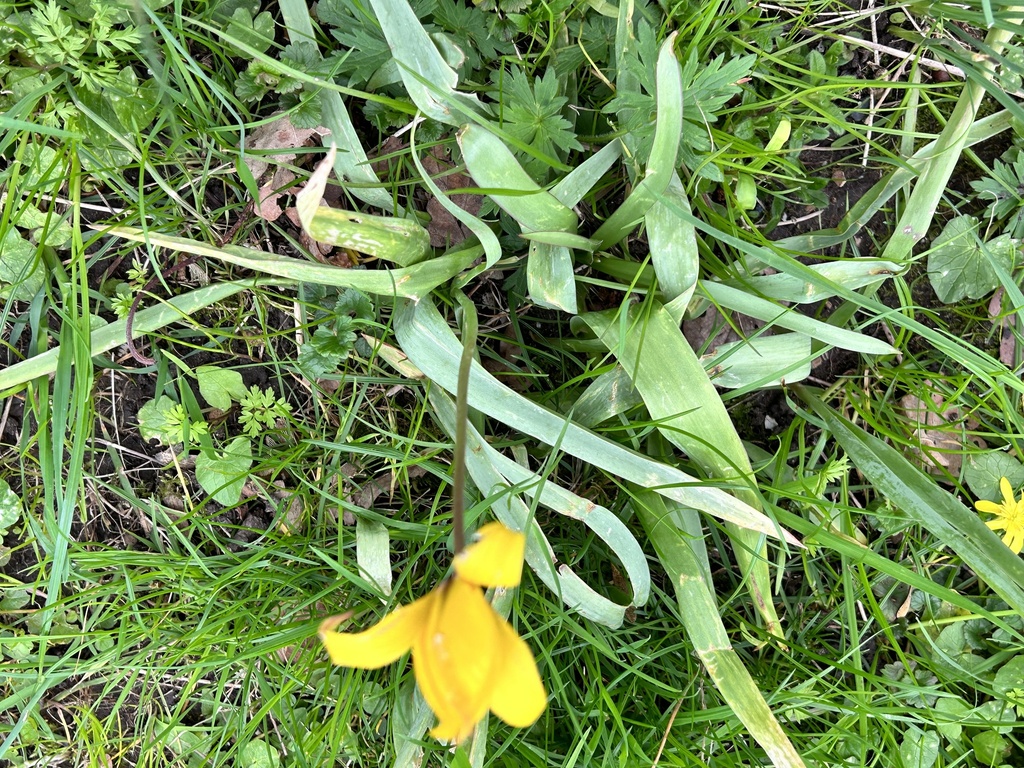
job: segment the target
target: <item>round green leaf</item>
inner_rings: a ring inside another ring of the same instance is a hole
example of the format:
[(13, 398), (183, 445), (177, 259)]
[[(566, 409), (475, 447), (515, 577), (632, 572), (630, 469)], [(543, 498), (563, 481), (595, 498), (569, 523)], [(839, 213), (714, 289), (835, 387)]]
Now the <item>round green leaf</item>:
[(1000, 735), (993, 731), (984, 731), (973, 738), (972, 742), (977, 757), (982, 765), (996, 765), (1010, 750), (1012, 746)]
[(6, 481), (0, 479), (0, 536), (4, 533), (19, 520), (23, 509), (21, 499), (10, 487)]
[(989, 293), (1000, 284), (990, 259), (995, 259), (1008, 272), (1013, 269), (1016, 247), (1009, 235), (1003, 235), (982, 245), (978, 237), (978, 219), (970, 216), (959, 216), (949, 222), (934, 242), (928, 261), (928, 275), (937, 296), (943, 303), (953, 303), (963, 298), (978, 299)]
[(232, 506), (238, 503), (248, 471), (252, 464), (251, 444), (247, 437), (239, 437), (232, 441), (221, 455), (200, 454), (196, 460), (196, 478), (202, 488), (218, 502), (226, 506)]
[(899, 749), (903, 764), (908, 768), (931, 768), (935, 763), (938, 757), (939, 745), (939, 735), (932, 731), (925, 732), (911, 724), (904, 733)]
[(0, 298), (10, 298), (26, 301), (31, 299), (43, 285), (44, 271), (41, 265), (36, 259), (36, 247), (24, 239), (15, 229), (11, 227), (0, 241), (0, 253), (4, 254), (0, 262)]
[(246, 744), (241, 750), (239, 763), (242, 768), (279, 768), (281, 761), (279, 752), (274, 748), (261, 739), (256, 739)]
[(206, 365), (195, 369), (201, 394), (210, 406), (225, 412), (231, 408), (232, 401), (239, 402), (246, 394), (246, 388), (241, 375), (236, 371), (222, 369), (216, 366)]
[(958, 698), (941, 698), (935, 704), (934, 709), (941, 714), (936, 723), (937, 730), (947, 739), (953, 741), (959, 740), (963, 730), (962, 726), (957, 720), (966, 719), (971, 710), (963, 700)]
[(1024, 466), (1017, 459), (1002, 451), (994, 450), (981, 453), (971, 454), (964, 466), (964, 478), (969, 488), (977, 499), (986, 499), (992, 501), (1000, 501), (1002, 497), (999, 487), (1001, 478), (1006, 477), (1014, 489), (1024, 486)]

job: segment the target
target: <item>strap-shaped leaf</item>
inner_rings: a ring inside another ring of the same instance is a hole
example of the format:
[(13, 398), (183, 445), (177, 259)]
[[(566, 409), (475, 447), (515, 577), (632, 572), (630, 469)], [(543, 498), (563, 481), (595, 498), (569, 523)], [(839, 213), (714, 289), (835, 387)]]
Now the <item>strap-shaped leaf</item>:
[(473, 263), (482, 251), (479, 247), (451, 253), (408, 267), (389, 270), (353, 270), (292, 258), (259, 250), (235, 246), (215, 246), (198, 241), (127, 227), (112, 227), (104, 231), (109, 234), (178, 251), (201, 255), (264, 273), (299, 281), (354, 288), (365, 292), (388, 296), (405, 296), (415, 298), (426, 295), (434, 288), (446, 282)]
[(711, 356), (701, 361), (706, 365), (710, 363), (709, 374), (715, 386), (725, 388), (761, 388), (795, 383), (808, 377), (811, 373), (812, 349), (811, 338), (802, 334), (788, 333), (771, 336), (763, 336), (720, 345)]
[[(526, 486), (513, 486), (496, 467), (495, 461), (504, 457), (489, 445), (472, 426), (467, 426), (467, 468), (474, 483), (489, 499), (491, 512), (509, 528), (527, 532), (526, 562), (546, 586), (559, 595), (568, 607), (593, 620), (613, 628), (621, 626), (626, 608), (597, 593), (565, 564), (555, 567), (555, 554), (536, 520), (531, 520), (530, 509), (517, 494)], [(455, 406), (449, 396), (434, 389), (428, 394), (434, 414), (448, 433), (455, 434)], [(644, 554), (626, 529), (625, 534), (631, 540), (635, 553), (626, 542), (614, 537), (617, 555), (620, 549), (625, 552), (625, 558), (619, 555), (625, 566), (627, 561), (632, 565), (637, 553), (642, 561)], [(635, 570), (628, 571), (634, 579), (634, 595), (646, 596), (649, 589), (649, 574), (637, 574)], [(538, 479), (528, 472), (528, 485), (536, 486)]]
[(644, 178), (625, 201), (592, 236), (605, 248), (617, 243), (633, 230), (647, 212), (665, 192), (675, 171), (676, 158), (682, 129), (683, 99), (680, 68), (673, 49), (677, 33), (672, 33), (661, 46), (656, 69), (657, 104), (656, 126), (651, 154), (647, 164)]
[(474, 269), (472, 273), (492, 267), (501, 257), (502, 250), (497, 237), (487, 224), (481, 219), (455, 204), (437, 185), (426, 170), (421, 161), (416, 146), (414, 128), (411, 140), (412, 159), (424, 183), (441, 206), (475, 235), (480, 242), (485, 254), (485, 261), (483, 267)]
[[(514, 428), (609, 472), (713, 515), (774, 538), (781, 538), (798, 545), (798, 541), (790, 534), (780, 529), (765, 515), (727, 493), (677, 469), (652, 460), (598, 435), (525, 398), (499, 382), (475, 361), (470, 372), (469, 405)], [(400, 300), (395, 304), (394, 329), (402, 349), (412, 362), (436, 384), (450, 393), (455, 392), (462, 346), (432, 302)]]
[(403, 83), (412, 100), (423, 113), (436, 121), (456, 126), (466, 121), (465, 113), (481, 113), (483, 109), (476, 96), (457, 92), (458, 75), (448, 64), (406, 0), (369, 0), (371, 5), (398, 66)]
[[(835, 295), (834, 291), (812, 284), (795, 276), (779, 272), (771, 275), (749, 277), (741, 281), (729, 281), (723, 284), (739, 289), (745, 289), (765, 298), (794, 303), (811, 303), (828, 299)], [(864, 259), (858, 258), (813, 265), (809, 268), (827, 279), (850, 290), (878, 284), (901, 272), (903, 268), (898, 263), (877, 259)]]
[[(754, 489), (756, 483), (746, 451), (720, 396), (671, 315), (664, 306), (653, 303), (644, 307), (632, 306), (626, 314), (613, 311), (585, 314), (580, 316), (616, 357), (630, 377), (664, 438), (682, 450), (711, 478), (729, 481), (737, 497), (757, 509), (761, 501)], [(782, 635), (781, 625), (773, 604), (765, 541), (759, 535), (740, 526), (729, 525), (728, 531), (751, 595), (771, 634)]]
[[(837, 327), (812, 318), (746, 291), (722, 283), (700, 280), (697, 288), (719, 306), (748, 315), (769, 324), (804, 334), (839, 348), (871, 354), (896, 354), (895, 348), (885, 342), (848, 329)], [(593, 261), (594, 267), (622, 281), (630, 283), (635, 282), (638, 288), (648, 288), (653, 284), (649, 270), (635, 262), (609, 257), (596, 257)], [(837, 296), (843, 290), (842, 286), (804, 266), (817, 280), (813, 281), (807, 280), (807, 284)]]
[[(394, 202), (390, 194), (383, 188), (370, 163), (339, 92), (335, 90), (306, 83), (305, 88), (317, 91), (322, 107), (322, 124), (331, 131), (326, 141), (335, 142), (346, 148), (334, 160), (336, 172), (339, 178), (356, 182), (349, 188), (352, 195), (369, 204), (388, 210), (394, 209)], [(279, 5), (286, 29), (295, 44), (315, 40), (315, 35), (309, 13), (310, 4), (304, 0), (280, 0)], [(317, 46), (311, 46), (314, 55), (320, 56)]]
[(571, 253), (568, 248), (540, 242), (531, 242), (527, 264), (527, 279), (529, 296), (538, 305), (546, 308), (563, 310), (572, 314), (577, 314), (577, 301), (575, 279)]
[[(518, 222), (525, 232), (576, 232), (578, 220), (574, 212), (541, 187), (528, 175), (502, 140), (485, 127), (471, 124), (463, 127), (457, 138), (470, 174), (478, 185), (488, 191), (489, 197)], [(503, 194), (499, 191), (507, 190), (510, 194)]]
[(717, 688), (734, 713), (766, 752), (776, 768), (804, 768), (804, 762), (779, 724), (752, 677), (733, 648), (723, 623), (712, 585), (707, 582), (703, 565), (691, 542), (674, 524), (657, 495), (637, 488), (635, 510), (674, 586), (683, 625), (697, 653)]
[(304, 188), (296, 197), (296, 209), (303, 227), (310, 236), (318, 242), (350, 249), (395, 263), (403, 267), (412, 265), (424, 259), (430, 251), (430, 234), (412, 218), (387, 217), (347, 211), (321, 205), (329, 173), (334, 165), (337, 147), (332, 145), (323, 161), (319, 164)]
[(674, 318), (679, 322), (695, 288), (699, 273), (699, 258), (695, 228), (677, 214), (677, 209), (690, 214), (689, 202), (677, 173), (673, 171), (663, 198), (657, 200), (645, 216), (645, 221), (651, 258), (661, 291)]
[(570, 208), (575, 207), (583, 198), (601, 179), (621, 155), (621, 144), (617, 141), (613, 141), (602, 148), (574, 169), (553, 186), (550, 191), (553, 196), (564, 205)]

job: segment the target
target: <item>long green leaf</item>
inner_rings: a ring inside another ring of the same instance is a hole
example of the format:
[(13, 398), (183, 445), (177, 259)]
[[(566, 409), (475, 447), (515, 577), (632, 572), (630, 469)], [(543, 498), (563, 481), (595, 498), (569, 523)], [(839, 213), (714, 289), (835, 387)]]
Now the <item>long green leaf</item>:
[(112, 227), (102, 231), (127, 239), (179, 251), (206, 256), (259, 272), (299, 281), (354, 288), (369, 293), (388, 296), (422, 297), (472, 264), (480, 254), (480, 248), (473, 248), (449, 254), (405, 268), (385, 270), (369, 270), (349, 269), (311, 262), (258, 250), (236, 246), (215, 246), (189, 239), (126, 227)]
[[(663, 306), (652, 303), (645, 307), (632, 306), (623, 318), (616, 310), (580, 315), (582, 319), (615, 356), (628, 374), (664, 438), (683, 451), (712, 478), (732, 483), (737, 497), (755, 509), (760, 509), (760, 498), (754, 490), (754, 475), (745, 448), (721, 399), (700, 361), (682, 334), (677, 323)], [(765, 542), (760, 534), (730, 525), (728, 531), (735, 544), (736, 557), (748, 582), (748, 589), (771, 634), (782, 635), (781, 626), (772, 600)]]
[(334, 164), (338, 148), (332, 144), (324, 160), (319, 163), (305, 186), (296, 197), (296, 208), (303, 228), (317, 242), (350, 249), (395, 263), (403, 267), (410, 266), (425, 259), (430, 251), (430, 235), (415, 219), (377, 216), (352, 212), (321, 205), (330, 171)]
[[(896, 354), (895, 348), (885, 342), (863, 334), (822, 322), (743, 290), (720, 283), (700, 280), (697, 289), (722, 307), (748, 315), (769, 324), (807, 335), (836, 347), (869, 354)], [(639, 263), (608, 257), (594, 258), (593, 267), (626, 282), (636, 282), (640, 288), (651, 286), (650, 277)], [(842, 292), (852, 293), (839, 284), (805, 266), (807, 271), (814, 275), (814, 279), (805, 278), (803, 285), (815, 286), (818, 290), (838, 295)]]
[[(324, 138), (325, 143), (335, 143), (345, 148), (334, 160), (334, 167), (339, 178), (357, 182), (348, 189), (352, 195), (370, 204), (390, 211), (395, 209), (394, 200), (382, 187), (370, 163), (339, 92), (307, 83), (304, 88), (318, 92), (321, 103), (323, 125), (331, 132)], [(309, 4), (304, 0), (280, 0), (279, 5), (284, 23), (290, 38), (295, 43), (312, 42), (316, 39), (309, 13)]]
[(674, 586), (683, 625), (697, 653), (717, 688), (732, 710), (767, 754), (776, 768), (803, 768), (805, 764), (782, 729), (757, 686), (732, 646), (722, 621), (712, 587), (707, 581), (702, 561), (694, 551), (693, 545), (673, 523), (660, 498), (646, 490), (636, 489), (634, 508)]
[(612, 369), (599, 375), (574, 403), (572, 409), (572, 416), (575, 421), (585, 427), (593, 427), (612, 417), (642, 404), (642, 398), (633, 385), (629, 375), (621, 365), (615, 365)]
[[(610, 627), (621, 627), (626, 608), (599, 594), (564, 563), (556, 567), (555, 554), (539, 524), (532, 516), (530, 509), (517, 494), (531, 486), (535, 487), (540, 479), (531, 475), (523, 486), (513, 485), (495, 465), (495, 460), (504, 458), (470, 425), (467, 429), (467, 468), (474, 483), (489, 500), (489, 508), (501, 522), (513, 530), (523, 531), (527, 533), (526, 562), (546, 586), (558, 595), (568, 607), (586, 617)], [(624, 565), (629, 564), (634, 594), (646, 599), (649, 588), (649, 572), (644, 561), (638, 573), (635, 568), (636, 552), (643, 561), (643, 554), (632, 535), (626, 529), (623, 534), (613, 535), (611, 545)], [(449, 434), (454, 434), (456, 420), (454, 404), (450, 397), (434, 388), (428, 396), (435, 416)]]
[[(478, 363), (473, 363), (468, 396), (472, 407), (516, 429), (607, 471), (710, 514), (772, 537), (783, 538), (792, 543), (799, 544), (793, 536), (778, 528), (763, 514), (729, 494), (679, 470), (652, 460), (593, 433), (525, 398), (499, 382)], [(394, 317), (395, 333), (403, 351), (414, 364), (436, 384), (452, 394), (456, 388), (461, 345), (432, 302), (426, 299), (418, 301), (401, 300), (397, 302)]]
[[(739, 289), (746, 289), (766, 298), (800, 304), (818, 302), (832, 297), (834, 293), (790, 274), (776, 273), (771, 275), (749, 277), (741, 281), (728, 281), (722, 284)], [(894, 262), (875, 259), (858, 258), (814, 265), (809, 267), (827, 279), (850, 290), (876, 285), (903, 271), (902, 267)]]
[(451, 125), (458, 125), (466, 121), (466, 113), (478, 114), (484, 111), (476, 96), (457, 92), (458, 75), (448, 64), (406, 0), (369, 0), (399, 69), (403, 83), (416, 106), (427, 116), (439, 122)]
[(570, 208), (575, 207), (583, 198), (599, 181), (621, 155), (621, 146), (620, 142), (615, 141), (605, 146), (571, 171), (551, 188), (550, 192), (559, 202)]
[(700, 281), (700, 289), (716, 303), (731, 310), (738, 311), (768, 323), (801, 333), (836, 347), (866, 354), (882, 355), (896, 354), (897, 350), (887, 342), (859, 333), (825, 323), (751, 294), (719, 283)]
[(513, 194), (488, 193), (494, 202), (513, 217), (525, 231), (576, 233), (578, 221), (576, 214), (547, 191), (540, 188), (521, 166), (502, 140), (483, 126), (470, 124), (463, 127), (457, 137), (468, 170), (476, 183), (484, 189), (507, 190)]
[(798, 387), (800, 394), (826, 425), (860, 471), (866, 475), (877, 491), (951, 549), (1004, 600), (1014, 609), (1024, 614), (1024, 562), (1004, 545), (998, 536), (983, 523), (978, 515), (967, 508), (952, 495), (938, 487), (932, 478), (910, 463), (900, 452), (833, 411), (810, 392)]
[(699, 258), (695, 227), (676, 215), (675, 208), (691, 212), (689, 201), (677, 173), (672, 172), (664, 199), (658, 199), (645, 216), (645, 221), (652, 264), (658, 279), (658, 285), (665, 297), (670, 313), (679, 323), (696, 286), (699, 273)]
[(481, 219), (455, 204), (437, 185), (426, 170), (420, 159), (415, 140), (415, 126), (411, 134), (410, 145), (412, 158), (423, 182), (441, 206), (475, 235), (480, 242), (485, 254), (485, 260), (483, 266), (470, 271), (470, 274), (490, 268), (501, 258), (502, 250), (497, 237), (487, 224)]
[(722, 344), (703, 363), (712, 365), (708, 372), (717, 387), (736, 389), (741, 388), (758, 388), (795, 383), (808, 377), (811, 373), (812, 345), (811, 338), (802, 334), (787, 333)]
[(677, 33), (672, 33), (662, 45), (656, 67), (656, 79), (657, 95), (655, 135), (644, 178), (624, 202), (593, 235), (594, 239), (600, 241), (602, 248), (607, 248), (620, 241), (635, 228), (644, 216), (665, 192), (675, 172), (679, 141), (682, 129), (683, 99), (680, 68), (673, 49)]
[[(869, 296), (859, 294), (819, 274), (787, 253), (752, 244), (690, 215), (683, 215), (685, 219), (701, 231), (744, 254), (780, 271), (797, 276), (809, 283), (852, 302), (861, 311), (875, 313), (876, 318), (886, 318), (895, 325), (920, 336), (949, 358), (957, 360), (987, 386), (994, 388), (1006, 387), (1024, 395), (1024, 382), (999, 361), (956, 338), (894, 310)], [(820, 338), (817, 332), (809, 332), (798, 326), (779, 322), (782, 326)]]
[(531, 299), (541, 307), (561, 310), (573, 314), (577, 314), (577, 302), (575, 278), (571, 253), (568, 248), (537, 242), (531, 242), (528, 253), (527, 272), (528, 293)]

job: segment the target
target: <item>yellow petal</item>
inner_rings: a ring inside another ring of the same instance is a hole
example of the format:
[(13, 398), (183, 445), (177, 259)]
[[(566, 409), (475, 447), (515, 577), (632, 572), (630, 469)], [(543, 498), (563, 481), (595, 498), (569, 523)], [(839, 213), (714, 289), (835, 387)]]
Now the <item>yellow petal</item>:
[(427, 619), (424, 631), (413, 643), (413, 664), (417, 683), (424, 698), (440, 720), (438, 732), (456, 740), (464, 739), (487, 710), (498, 646), (498, 618), (484, 597), (480, 587), (455, 576), (438, 590), (438, 598)]
[(477, 539), (455, 557), (454, 568), (459, 577), (471, 583), (491, 587), (515, 587), (520, 583), (525, 547), (525, 535), (512, 531), (499, 522), (492, 522), (477, 530)]
[(334, 630), (343, 619), (339, 617), (327, 618), (320, 626), (319, 635), (334, 664), (344, 666), (365, 669), (375, 669), (394, 662), (413, 646), (415, 638), (423, 633), (432, 603), (437, 602), (436, 591), (406, 606), (399, 607), (370, 629), (357, 633), (339, 633)]
[(533, 655), (528, 646), (507, 622), (500, 620), (500, 629), (502, 649), (489, 709), (511, 726), (523, 728), (532, 725), (546, 708), (547, 695), (539, 675)]
[(1009, 481), (1006, 477), (1002, 477), (1000, 481), (1000, 489), (1003, 496), (1004, 502), (1008, 508), (1013, 506), (1016, 501), (1012, 491), (1012, 488)]
[(977, 511), (993, 514), (1003, 514), (1004, 510), (1003, 506), (987, 500), (980, 500), (975, 502), (975, 507)]
[(1024, 552), (1024, 535), (1021, 535), (1013, 542), (1009, 545), (1014, 554), (1020, 555), (1023, 550)]
[(439, 741), (458, 743), (465, 740), (472, 732), (475, 727), (475, 723), (471, 724), (467, 729), (465, 724), (457, 718), (448, 720), (441, 720), (434, 728), (430, 730), (430, 735)]
[(1005, 518), (998, 518), (994, 520), (988, 521), (985, 524), (989, 529), (994, 531), (1003, 529), (1007, 528), (1007, 522)]

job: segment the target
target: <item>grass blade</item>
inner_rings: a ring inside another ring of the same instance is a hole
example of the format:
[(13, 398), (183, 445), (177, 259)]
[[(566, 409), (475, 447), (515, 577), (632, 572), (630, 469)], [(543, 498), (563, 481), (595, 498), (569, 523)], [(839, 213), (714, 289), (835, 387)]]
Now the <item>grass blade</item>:
[[(245, 280), (210, 285), (170, 299), (158, 305), (141, 311), (136, 314), (133, 326), (133, 338), (158, 330), (203, 308), (219, 302), (243, 290), (251, 290), (255, 284), (274, 285), (286, 284), (291, 281), (275, 280), (261, 281)], [(0, 370), (0, 397), (5, 397), (18, 387), (30, 380), (52, 374), (57, 370), (62, 347), (58, 346), (37, 355)], [(91, 331), (90, 352), (93, 357), (125, 344), (126, 334), (126, 320), (118, 320)]]
[[(935, 150), (917, 181), (892, 236), (881, 254), (881, 258), (901, 262), (910, 257), (913, 247), (926, 236), (942, 195), (966, 145), (970, 129), (975, 120), (986, 89), (980, 82), (970, 81), (965, 84), (952, 114), (936, 142)], [(990, 29), (985, 44), (998, 51), (1013, 38), (1014, 32), (1003, 29)], [(1007, 10), (1014, 15), (1024, 14), (1024, 7), (1014, 6)]]

